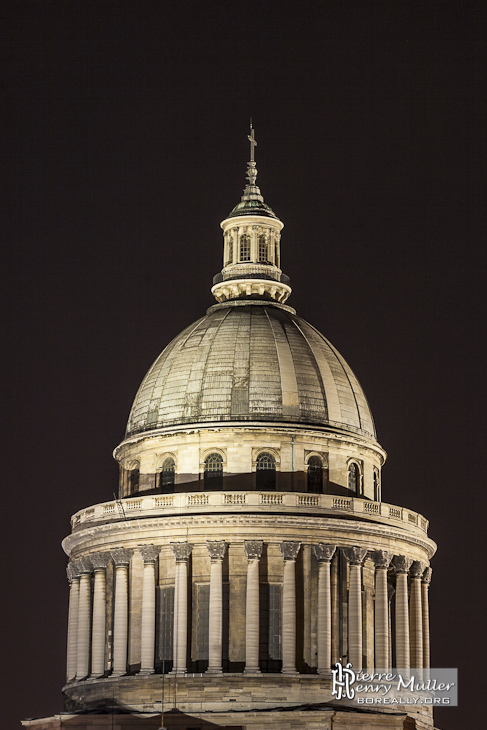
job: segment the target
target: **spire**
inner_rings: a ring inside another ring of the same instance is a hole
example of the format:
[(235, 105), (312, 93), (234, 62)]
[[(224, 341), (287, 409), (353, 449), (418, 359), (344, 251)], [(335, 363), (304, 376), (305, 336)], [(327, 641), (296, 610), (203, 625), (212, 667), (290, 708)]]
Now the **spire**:
[(277, 217), (270, 207), (264, 203), (264, 199), (258, 186), (256, 185), (257, 171), (255, 160), (255, 148), (257, 144), (255, 137), (255, 131), (253, 127), (251, 118), (250, 123), (250, 132), (247, 136), (250, 143), (250, 160), (247, 164), (247, 172), (246, 177), (248, 182), (241, 197), (241, 202), (236, 205), (229, 215), (229, 217), (252, 214), (275, 218)]
[(250, 132), (247, 136), (250, 143), (250, 160), (247, 166), (247, 184), (240, 201), (221, 224), (224, 234), (223, 269), (213, 279), (212, 293), (219, 303), (234, 300), (263, 300), (283, 304), (290, 295), (289, 277), (282, 273), (280, 266), (280, 234), (283, 224), (266, 204), (256, 183), (257, 172), (255, 160), (255, 148), (257, 144), (251, 119)]

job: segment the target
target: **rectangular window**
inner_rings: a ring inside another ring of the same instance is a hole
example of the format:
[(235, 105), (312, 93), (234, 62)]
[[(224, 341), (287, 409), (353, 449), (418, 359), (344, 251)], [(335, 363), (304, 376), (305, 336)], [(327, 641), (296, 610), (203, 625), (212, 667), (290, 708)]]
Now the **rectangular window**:
[(267, 244), (264, 236), (260, 236), (259, 241), (259, 261), (263, 262), (268, 260), (267, 259)]
[(157, 642), (156, 655), (158, 663), (165, 662), (172, 662), (173, 658), (173, 634), (174, 612), (174, 586), (168, 587), (158, 587), (157, 598), (158, 605), (157, 608), (157, 615), (158, 619), (157, 626)]
[(229, 237), (228, 242), (228, 255), (226, 265), (232, 264), (233, 260), (233, 239)]
[(251, 261), (250, 254), (250, 236), (246, 235), (241, 237), (240, 244), (240, 261), (242, 262)]
[(209, 657), (209, 598), (210, 588), (209, 584), (197, 585), (197, 613), (198, 617), (197, 628), (197, 654), (196, 659), (200, 661), (203, 660), (208, 661)]

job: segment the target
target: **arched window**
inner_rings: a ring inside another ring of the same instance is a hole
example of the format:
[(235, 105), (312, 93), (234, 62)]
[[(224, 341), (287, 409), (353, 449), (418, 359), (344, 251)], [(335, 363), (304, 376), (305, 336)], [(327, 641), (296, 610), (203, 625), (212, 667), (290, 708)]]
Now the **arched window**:
[(172, 491), (175, 481), (175, 463), (174, 458), (170, 457), (165, 459), (162, 468), (160, 475), (160, 486), (163, 491)]
[(374, 469), (374, 500), (376, 501), (380, 501), (380, 480), (379, 473), (377, 469)]
[(135, 493), (139, 491), (139, 486), (140, 474), (139, 465), (137, 464), (132, 466), (129, 473), (129, 493), (131, 494)]
[(204, 470), (205, 488), (214, 490), (222, 488), (223, 476), (223, 457), (217, 453), (212, 453), (207, 456), (204, 462)]
[(250, 235), (243, 235), (240, 240), (240, 261), (242, 262), (251, 261), (250, 250)]
[(348, 488), (355, 493), (358, 494), (360, 490), (360, 473), (358, 465), (353, 462), (349, 464), (348, 475)]
[(323, 489), (323, 464), (321, 459), (317, 456), (311, 456), (308, 461), (307, 480), (307, 492), (322, 493)]
[(279, 245), (277, 240), (275, 243), (275, 265), (279, 267), (280, 263), (279, 262)]
[(276, 464), (274, 456), (267, 452), (263, 452), (257, 457), (256, 466), (256, 486), (258, 490), (274, 490), (276, 487)]
[(259, 238), (259, 262), (267, 262), (268, 257), (267, 250), (267, 244), (265, 235), (260, 235)]

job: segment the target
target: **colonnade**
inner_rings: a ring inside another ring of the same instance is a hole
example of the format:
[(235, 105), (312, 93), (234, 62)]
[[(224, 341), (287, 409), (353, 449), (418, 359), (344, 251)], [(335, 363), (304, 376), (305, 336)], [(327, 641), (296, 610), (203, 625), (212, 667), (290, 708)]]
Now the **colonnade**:
[[(363, 668), (363, 563), (367, 556), (375, 565), (374, 665), (378, 670), (392, 667), (391, 598), (394, 592), (387, 574), (391, 567), (395, 574), (395, 667), (408, 670), (412, 665), (422, 677), (429, 668), (429, 622), (428, 589), (432, 570), (419, 561), (380, 550), (371, 551), (359, 546), (341, 547), (320, 543), (312, 546), (318, 565), (317, 604), (317, 674), (327, 674), (333, 662), (339, 659), (334, 638), (339, 630), (339, 612), (336, 607), (337, 580), (330, 571), (334, 555), (341, 551), (348, 564), (347, 624), (347, 659), (356, 670)], [(70, 562), (67, 571), (70, 588), (67, 653), (67, 681), (105, 676), (110, 670), (113, 677), (127, 673), (128, 622), (129, 618), (129, 566), (134, 549), (117, 548), (106, 552), (97, 552)], [(279, 546), (283, 559), (281, 618), (282, 674), (296, 674), (296, 563), (301, 547), (300, 541), (282, 541)], [(243, 546), (247, 562), (247, 574), (245, 604), (245, 674), (259, 674), (260, 589), (259, 565), (263, 549), (263, 540), (245, 541)], [(175, 564), (175, 590), (173, 628), (173, 673), (184, 674), (188, 671), (188, 565), (194, 546), (187, 542), (171, 543)], [(140, 655), (140, 674), (152, 674), (155, 670), (156, 582), (156, 564), (162, 547), (143, 544), (138, 548), (143, 561)], [(209, 639), (208, 674), (222, 674), (223, 561), (228, 547), (226, 541), (207, 541), (210, 564)], [(106, 660), (108, 638), (106, 634), (106, 570), (111, 560), (114, 567), (114, 584), (112, 655), (111, 667)]]

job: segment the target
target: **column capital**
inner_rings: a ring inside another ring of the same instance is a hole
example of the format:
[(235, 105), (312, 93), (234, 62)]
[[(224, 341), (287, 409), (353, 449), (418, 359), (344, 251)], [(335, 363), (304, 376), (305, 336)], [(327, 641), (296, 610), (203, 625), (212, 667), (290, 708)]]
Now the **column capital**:
[(336, 545), (332, 545), (321, 543), (313, 545), (313, 551), (315, 556), (319, 562), (330, 562), (334, 555), (336, 550)]
[(429, 585), (431, 581), (432, 573), (432, 569), (428, 565), (425, 570), (422, 577), (422, 583)]
[(226, 551), (227, 543), (224, 541), (207, 541), (207, 548), (212, 562), (215, 561), (223, 560)]
[(123, 566), (127, 566), (130, 562), (130, 560), (133, 554), (133, 549), (125, 548), (119, 547), (121, 548), (115, 548), (110, 551), (111, 556), (117, 568)]
[(410, 574), (411, 578), (421, 578), (424, 572), (425, 568), (425, 564), (420, 561), (414, 561), (411, 566), (410, 570)]
[(291, 541), (282, 541), (279, 546), (284, 559), (285, 560), (295, 561), (299, 552), (301, 546), (301, 542)]
[(192, 551), (193, 545), (187, 542), (178, 542), (170, 544), (176, 561), (176, 563), (184, 562), (188, 561)]
[(74, 579), (79, 578), (79, 572), (76, 567), (74, 563), (75, 562), (69, 562), (67, 566), (66, 567), (67, 578), (70, 585)]
[(77, 558), (74, 562), (74, 567), (79, 575), (91, 573), (93, 569), (92, 563), (88, 557), (84, 556), (84, 557)]
[(90, 554), (90, 559), (92, 563), (94, 570), (102, 570), (106, 569), (111, 559), (110, 552), (98, 552)]
[(353, 546), (351, 547), (341, 548), (343, 554), (347, 561), (352, 565), (356, 565), (361, 566), (367, 554), (367, 548), (362, 548), (358, 546)]
[(369, 552), (369, 556), (374, 563), (376, 569), (387, 569), (392, 561), (393, 554), (387, 551), (381, 550), (378, 550)]
[(395, 555), (393, 558), (392, 563), (396, 573), (408, 573), (410, 567), (413, 561), (412, 559), (402, 555)]
[(139, 545), (138, 548), (141, 555), (145, 564), (149, 564), (154, 563), (157, 561), (161, 548), (152, 544), (147, 545)]
[(260, 559), (262, 554), (263, 546), (263, 541), (258, 540), (254, 541), (244, 541), (244, 549), (246, 557), (250, 560), (253, 559)]

